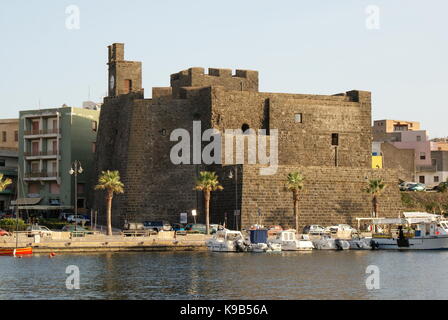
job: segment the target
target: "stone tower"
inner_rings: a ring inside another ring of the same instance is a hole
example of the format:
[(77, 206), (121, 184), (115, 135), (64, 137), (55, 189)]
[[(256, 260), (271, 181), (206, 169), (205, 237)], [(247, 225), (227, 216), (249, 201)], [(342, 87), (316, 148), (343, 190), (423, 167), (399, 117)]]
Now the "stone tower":
[(142, 85), (142, 66), (141, 62), (131, 61), (124, 61), (124, 44), (120, 43), (115, 43), (108, 47), (109, 51), (108, 65), (109, 67), (109, 97), (113, 97), (134, 92), (143, 92)]

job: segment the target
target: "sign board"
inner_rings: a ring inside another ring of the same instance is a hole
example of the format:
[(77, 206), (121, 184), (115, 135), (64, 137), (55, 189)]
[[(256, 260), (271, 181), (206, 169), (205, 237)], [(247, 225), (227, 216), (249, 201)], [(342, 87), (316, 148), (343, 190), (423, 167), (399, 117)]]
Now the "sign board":
[(188, 214), (186, 213), (181, 213), (180, 216), (180, 222), (181, 224), (185, 224), (188, 223)]
[(240, 210), (234, 210), (234, 215), (236, 216), (240, 216)]

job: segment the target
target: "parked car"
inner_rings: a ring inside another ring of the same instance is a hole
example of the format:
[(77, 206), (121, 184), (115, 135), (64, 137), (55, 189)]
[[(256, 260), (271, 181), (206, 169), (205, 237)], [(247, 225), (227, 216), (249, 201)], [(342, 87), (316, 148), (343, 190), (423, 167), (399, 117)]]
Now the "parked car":
[(324, 234), (325, 232), (325, 228), (319, 225), (308, 225), (306, 226), (305, 226), (302, 233), (304, 234), (319, 235)]
[(8, 236), (11, 234), (5, 230), (1, 229), (0, 230), (0, 237), (4, 236)]
[(185, 226), (179, 223), (176, 223), (172, 225), (172, 230), (177, 232), (178, 231), (186, 231), (185, 228)]
[(339, 231), (349, 231), (352, 233), (356, 233), (357, 231), (357, 230), (346, 224), (337, 224), (339, 225), (332, 226), (325, 228), (325, 232), (332, 233), (336, 233)]
[[(204, 224), (188, 224), (185, 228), (185, 230), (189, 233), (193, 233), (206, 234), (206, 225)], [(217, 232), (220, 228), (221, 227), (217, 224), (210, 224), (210, 234), (213, 234)]]
[(72, 215), (74, 214), (67, 216), (67, 222), (72, 223), (76, 223), (85, 224), (90, 222), (90, 219), (82, 215)]
[(426, 186), (424, 184), (420, 183), (415, 183), (417, 184), (413, 184), (408, 187), (407, 191), (426, 191)]
[(52, 235), (53, 232), (51, 230), (44, 226), (36, 225), (31, 225), (33, 226), (29, 226), (26, 230), (30, 236), (39, 235), (45, 235), (49, 236)]
[(165, 221), (145, 221), (143, 224), (145, 229), (148, 230), (160, 232), (161, 231), (171, 231), (172, 229), (171, 225), (169, 222)]
[(439, 191), (443, 191), (444, 189), (447, 190), (448, 188), (448, 181), (446, 182), (442, 182), (438, 185), (434, 187), (434, 190)]
[(59, 215), (59, 219), (62, 220), (68, 220), (66, 219), (70, 216), (72, 216), (75, 214), (72, 212), (61, 212)]
[(402, 191), (408, 191), (409, 187), (418, 183), (414, 182), (403, 182), (399, 184), (399, 189)]
[(123, 230), (132, 231), (141, 230), (145, 230), (145, 227), (143, 223), (142, 223), (128, 222), (130, 223), (125, 223), (123, 227)]

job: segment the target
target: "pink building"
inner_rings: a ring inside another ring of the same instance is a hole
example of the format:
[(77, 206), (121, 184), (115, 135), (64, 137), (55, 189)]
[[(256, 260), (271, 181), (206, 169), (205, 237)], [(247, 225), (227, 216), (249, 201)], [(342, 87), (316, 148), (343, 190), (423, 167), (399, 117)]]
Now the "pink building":
[(434, 147), (432, 142), (430, 141), (426, 130), (421, 130), (418, 122), (403, 121), (395, 120), (381, 120), (374, 122), (373, 131), (373, 138), (375, 142), (388, 142), (399, 149), (409, 149), (414, 150), (414, 157), (415, 169), (413, 174), (414, 180), (425, 184), (432, 185), (434, 180), (432, 176), (437, 170), (431, 155), (432, 148)]

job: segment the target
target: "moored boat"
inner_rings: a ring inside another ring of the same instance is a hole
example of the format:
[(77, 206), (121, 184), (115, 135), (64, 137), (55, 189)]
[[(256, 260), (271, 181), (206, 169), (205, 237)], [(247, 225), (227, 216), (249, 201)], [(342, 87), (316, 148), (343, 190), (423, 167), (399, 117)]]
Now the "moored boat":
[(314, 249), (314, 245), (313, 245), (312, 241), (305, 239), (297, 239), (296, 232), (295, 230), (286, 230), (284, 231), (280, 231), (277, 235), (276, 239), (272, 240), (272, 243), (281, 245), (282, 251), (309, 251)]
[(26, 247), (24, 248), (8, 248), (0, 249), (0, 256), (17, 256), (32, 255), (33, 251), (32, 252), (32, 247)]
[(212, 239), (207, 241), (207, 246), (210, 251), (215, 252), (238, 252), (245, 251), (244, 238), (240, 231), (235, 231), (224, 229), (225, 230), (220, 230), (216, 232)]
[(258, 253), (265, 252), (278, 252), (282, 251), (282, 247), (280, 243), (274, 243), (268, 240), (268, 229), (254, 229), (250, 231), (250, 243), (248, 247), (249, 251)]
[(448, 232), (440, 223), (440, 216), (426, 213), (422, 213), (404, 212), (404, 218), (392, 219), (373, 219), (374, 225), (383, 225), (386, 232), (379, 234), (374, 234), (372, 239), (373, 249), (390, 250), (448, 250)]

